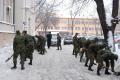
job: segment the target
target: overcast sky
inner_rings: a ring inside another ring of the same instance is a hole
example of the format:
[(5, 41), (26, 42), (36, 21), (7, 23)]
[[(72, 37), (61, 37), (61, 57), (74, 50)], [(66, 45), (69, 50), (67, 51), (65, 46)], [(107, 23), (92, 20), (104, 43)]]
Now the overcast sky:
[[(91, 3), (87, 4), (87, 6), (83, 9), (85, 10), (82, 10), (79, 16), (76, 17), (79, 17), (84, 18), (82, 17), (87, 18), (98, 18), (98, 15), (96, 9), (96, 4), (93, 0)], [(57, 12), (56, 12), (59, 17), (70, 17), (70, 8), (69, 10), (71, 0), (64, 0), (62, 4), (56, 8)], [(111, 1), (110, 3), (109, 0), (104, 0), (105, 6), (109, 7), (105, 9), (108, 9), (105, 11), (110, 12), (111, 7), (108, 6), (111, 5)], [(57, 0), (59, 2), (63, 0)], [(53, 0), (48, 0), (50, 2)]]
[[(86, 6), (85, 6), (84, 10), (81, 11), (80, 15), (76, 16), (78, 17), (82, 17), (83, 19), (83, 17), (88, 18), (94, 18), (92, 17), (96, 18), (98, 16), (96, 10), (96, 6), (95, 2), (92, 2), (90, 3)], [(57, 7), (57, 11), (58, 9), (57, 14), (61, 17), (70, 17), (70, 8), (69, 10), (70, 4), (70, 0), (64, 0), (63, 4), (61, 4), (61, 5)]]

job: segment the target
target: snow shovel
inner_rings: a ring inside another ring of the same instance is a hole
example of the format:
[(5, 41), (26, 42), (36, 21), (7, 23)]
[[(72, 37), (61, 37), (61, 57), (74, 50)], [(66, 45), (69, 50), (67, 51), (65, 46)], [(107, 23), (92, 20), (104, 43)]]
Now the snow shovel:
[(4, 61), (7, 62), (14, 56), (12, 55), (7, 59)]

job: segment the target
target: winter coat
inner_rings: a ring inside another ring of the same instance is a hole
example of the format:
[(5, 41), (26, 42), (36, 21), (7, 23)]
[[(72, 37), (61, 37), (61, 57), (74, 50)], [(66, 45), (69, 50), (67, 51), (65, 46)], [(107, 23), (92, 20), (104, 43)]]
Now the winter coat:
[(25, 51), (25, 38), (24, 37), (20, 35), (16, 35), (13, 41), (13, 47), (14, 53), (17, 53), (15, 54), (20, 53)]

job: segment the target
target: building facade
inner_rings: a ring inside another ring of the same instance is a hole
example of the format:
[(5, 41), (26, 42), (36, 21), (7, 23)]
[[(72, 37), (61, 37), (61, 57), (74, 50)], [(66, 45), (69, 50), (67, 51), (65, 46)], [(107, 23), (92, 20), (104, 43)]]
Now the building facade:
[(28, 32), (28, 34), (34, 35), (35, 33), (35, 15), (36, 17), (35, 12), (35, 0), (15, 0), (15, 26), (16, 30), (21, 30), (19, 31), (27, 30)]
[[(79, 18), (75, 18), (74, 20), (70, 18), (59, 18), (59, 21), (56, 27), (52, 26), (48, 27), (47, 31), (50, 32), (48, 31), (53, 32), (57, 32), (69, 34), (73, 34), (74, 36), (75, 33), (79, 33), (81, 35), (102, 35), (102, 32), (100, 23), (98, 19), (93, 19)], [(38, 32), (42, 32), (41, 26), (37, 31)]]
[(35, 15), (36, 17), (35, 12), (35, 0), (0, 0), (0, 32), (4, 32), (13, 33), (17, 30), (20, 30), (22, 32), (23, 30), (27, 30), (29, 34), (34, 35), (35, 31)]
[(13, 33), (15, 30), (15, 28), (13, 20), (14, 6), (13, 2), (15, 1), (13, 0), (0, 0), (0, 32), (6, 32)]

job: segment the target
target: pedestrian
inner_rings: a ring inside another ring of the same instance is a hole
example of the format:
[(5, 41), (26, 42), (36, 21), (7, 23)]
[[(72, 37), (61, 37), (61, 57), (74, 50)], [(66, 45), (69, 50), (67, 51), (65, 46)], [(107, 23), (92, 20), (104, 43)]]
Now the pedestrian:
[(78, 43), (79, 41), (77, 37), (78, 33), (77, 32), (73, 38), (73, 56), (74, 54), (76, 58), (77, 56), (77, 55), (80, 51), (80, 47)]
[(78, 42), (80, 49), (80, 54), (79, 52), (80, 56), (80, 62), (82, 62), (82, 60), (83, 56), (86, 51), (85, 46), (86, 38), (84, 37), (80, 37), (79, 39), (78, 37), (79, 43)]
[(51, 32), (49, 32), (46, 37), (47, 37), (47, 42), (48, 50), (50, 48), (51, 44), (52, 35)]
[(88, 68), (88, 70), (93, 71), (92, 67), (94, 63), (94, 59), (95, 60), (97, 55), (97, 51), (104, 49), (106, 46), (105, 44), (98, 44), (98, 42), (93, 42), (95, 41), (91, 42), (91, 44), (90, 44), (86, 54), (87, 59), (91, 60), (90, 61)]
[(59, 33), (57, 33), (57, 50), (62, 50), (61, 41), (61, 37)]
[[(99, 50), (97, 56), (96, 60), (98, 64), (97, 71), (97, 75), (100, 75), (100, 70), (101, 70), (103, 66), (105, 67), (105, 74), (109, 75), (112, 74), (108, 71), (109, 69), (110, 64), (111, 66), (111, 71), (114, 72), (115, 72), (114, 69), (115, 64), (114, 60), (116, 60), (117, 62), (118, 56), (118, 55), (113, 53), (109, 50)], [(103, 62), (105, 62), (105, 66), (103, 64)]]
[(17, 59), (20, 54), (20, 58), (21, 70), (24, 70), (25, 69), (24, 65), (25, 55), (25, 40), (23, 36), (21, 35), (20, 31), (16, 31), (16, 34), (13, 41), (13, 52), (14, 50), (13, 57), (13, 62), (14, 66), (10, 69), (16, 69), (17, 67)]
[(40, 54), (44, 55), (46, 51), (45, 47), (46, 39), (46, 38), (41, 35), (37, 36), (39, 35), (34, 36), (37, 38), (36, 48), (39, 53)]
[(25, 38), (25, 61), (28, 57), (30, 60), (29, 65), (32, 65), (33, 55), (35, 42), (34, 41), (33, 36), (32, 36), (28, 34), (27, 35), (27, 31), (23, 31), (22, 33)]

